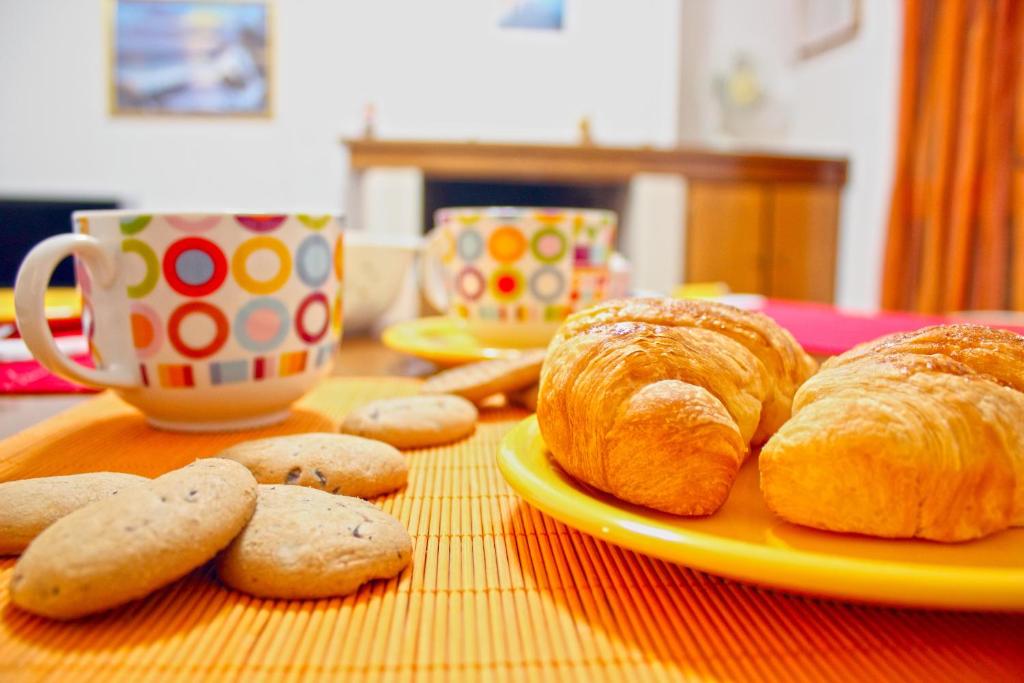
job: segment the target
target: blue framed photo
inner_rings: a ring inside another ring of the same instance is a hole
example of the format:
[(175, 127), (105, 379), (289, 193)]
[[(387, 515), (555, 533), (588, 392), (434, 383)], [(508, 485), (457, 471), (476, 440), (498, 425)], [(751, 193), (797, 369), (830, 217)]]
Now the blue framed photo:
[(273, 88), (271, 57), (271, 7), (269, 2), (257, 0), (216, 0), (201, 2), (182, 0), (109, 0), (112, 8), (110, 58), (110, 109), (116, 115), (270, 116), (272, 112)]
[(499, 12), (498, 27), (505, 29), (527, 29), (557, 31), (563, 30), (565, 0), (499, 0), (500, 5)]

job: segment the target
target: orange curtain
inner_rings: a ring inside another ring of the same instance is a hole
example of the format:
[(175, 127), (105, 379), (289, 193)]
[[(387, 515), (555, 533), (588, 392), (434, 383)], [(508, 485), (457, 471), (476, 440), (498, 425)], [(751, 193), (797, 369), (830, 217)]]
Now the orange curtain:
[(1024, 27), (1024, 4), (1018, 0), (904, 0), (904, 38), (896, 167), (885, 256), (882, 301), (883, 308), (938, 312), (972, 309), (1024, 309), (1024, 106), (1020, 106)]

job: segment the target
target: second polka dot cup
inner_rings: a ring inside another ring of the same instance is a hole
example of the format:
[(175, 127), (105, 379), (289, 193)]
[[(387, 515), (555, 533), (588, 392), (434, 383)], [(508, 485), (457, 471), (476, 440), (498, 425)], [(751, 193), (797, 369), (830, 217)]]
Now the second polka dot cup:
[[(435, 213), (435, 226), (428, 241), (424, 293), (434, 306), (464, 320), (470, 332), (485, 345), (523, 348), (546, 345), (567, 315), (604, 299), (609, 285), (609, 259), (613, 250), (617, 222), (615, 212), (592, 209), (507, 207), (462, 207), (441, 209)], [(430, 277), (429, 273), (440, 273), (440, 277)]]
[[(41, 363), (56, 374), (87, 386), (108, 387), (142, 411), (153, 426), (180, 431), (213, 431), (247, 429), (284, 420), (290, 405), (327, 373), (341, 337), (343, 240), (338, 220), (334, 216), (301, 214), (161, 213), (98, 211), (73, 214), (74, 233), (50, 238), (36, 246), (23, 262), (16, 281), (15, 300), (18, 324), (26, 345)], [(45, 318), (42, 298), (54, 268), (67, 255), (75, 256), (77, 277), (83, 298), (83, 324), (95, 365), (94, 369), (75, 363), (56, 347)]]

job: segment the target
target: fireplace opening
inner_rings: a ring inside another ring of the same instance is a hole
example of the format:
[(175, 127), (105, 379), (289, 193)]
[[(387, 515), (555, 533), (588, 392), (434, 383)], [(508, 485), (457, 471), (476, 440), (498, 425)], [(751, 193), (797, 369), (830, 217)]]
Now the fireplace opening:
[(509, 182), (491, 182), (427, 179), (425, 185), (423, 224), (428, 231), (434, 224), (434, 212), (439, 208), (461, 206), (519, 206), (588, 208), (607, 209), (617, 212), (621, 221), (626, 204), (627, 184), (533, 184)]

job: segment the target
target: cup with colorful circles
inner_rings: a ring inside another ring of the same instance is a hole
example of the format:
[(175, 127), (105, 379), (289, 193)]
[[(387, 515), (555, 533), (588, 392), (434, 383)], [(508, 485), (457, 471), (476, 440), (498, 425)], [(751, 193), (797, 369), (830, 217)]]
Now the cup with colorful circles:
[(596, 209), (513, 207), (459, 207), (439, 209), (435, 214), (435, 226), (427, 238), (423, 284), (424, 294), (433, 306), (461, 320), (480, 343), (490, 346), (521, 348), (545, 346), (567, 315), (604, 299), (610, 292), (609, 264), (614, 247), (617, 221), (615, 212)]
[[(205, 212), (163, 213), (123, 211), (84, 211), (73, 214), (73, 233), (48, 238), (31, 250), (18, 272), (15, 289), (16, 316), (22, 337), (31, 352), (49, 370), (72, 381), (94, 387), (110, 388), (145, 415), (155, 427), (181, 431), (216, 431), (252, 428), (284, 420), (292, 403), (310, 389), (329, 369), (341, 337), (342, 306), (343, 242), (339, 219), (330, 215)], [(95, 367), (80, 365), (57, 349), (42, 309), (46, 287), (56, 265), (68, 255), (75, 256), (76, 275), (83, 298), (83, 326)]]

